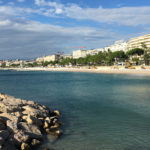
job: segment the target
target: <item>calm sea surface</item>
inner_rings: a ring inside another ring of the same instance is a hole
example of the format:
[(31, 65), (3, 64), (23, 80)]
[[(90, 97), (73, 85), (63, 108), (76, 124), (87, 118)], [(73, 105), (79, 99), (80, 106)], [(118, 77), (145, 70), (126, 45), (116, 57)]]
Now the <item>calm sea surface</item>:
[(24, 99), (34, 100), (39, 103), (46, 105), (52, 109), (56, 109), (60, 110), (64, 124), (63, 126), (64, 134), (60, 139), (56, 141), (49, 136), (48, 139), (43, 146), (46, 146), (54, 150), (150, 150), (150, 77), (137, 75), (118, 75), (86, 73), (49, 72), (28, 72), (6, 71), (0, 71), (0, 92), (12, 95)]

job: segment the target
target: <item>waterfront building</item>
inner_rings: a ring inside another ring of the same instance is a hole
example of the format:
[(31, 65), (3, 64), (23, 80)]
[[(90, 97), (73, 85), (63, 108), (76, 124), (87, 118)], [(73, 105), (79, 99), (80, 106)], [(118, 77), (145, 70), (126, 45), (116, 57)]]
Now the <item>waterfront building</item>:
[(65, 59), (67, 58), (71, 58), (70, 59), (74, 57), (71, 55), (62, 55), (61, 57)]
[(73, 59), (83, 58), (86, 57), (86, 50), (75, 50), (77, 51), (73, 51)]
[(84, 58), (88, 55), (93, 55), (97, 54), (101, 51), (104, 51), (104, 49), (102, 48), (98, 49), (86, 50), (79, 50), (73, 51), (73, 59)]
[(140, 37), (131, 38), (128, 42), (128, 50), (130, 50), (136, 48), (142, 48), (142, 44), (140, 43), (145, 43), (145, 44), (149, 49), (150, 47), (150, 34), (146, 34), (148, 35), (138, 36)]
[(118, 40), (120, 41), (116, 41), (114, 44), (104, 48), (106, 52), (107, 51), (109, 50), (113, 52), (117, 51), (121, 51), (121, 50), (125, 52), (128, 50), (127, 47), (128, 43), (123, 41), (124, 40)]
[(98, 48), (100, 49), (96, 49), (88, 50), (86, 51), (86, 55), (95, 55), (99, 53), (99, 52), (103, 52), (105, 50), (102, 48)]
[(55, 61), (59, 60), (59, 59), (61, 55), (55, 54), (54, 55), (50, 55), (43, 57), (37, 58), (36, 61), (39, 62), (44, 62), (48, 61), (49, 62), (51, 61)]

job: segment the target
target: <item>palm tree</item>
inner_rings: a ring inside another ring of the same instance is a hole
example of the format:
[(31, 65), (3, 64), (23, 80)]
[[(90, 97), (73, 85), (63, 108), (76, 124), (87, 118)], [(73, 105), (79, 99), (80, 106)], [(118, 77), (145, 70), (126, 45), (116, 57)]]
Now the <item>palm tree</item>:
[(150, 60), (150, 56), (148, 51), (150, 50), (144, 42), (142, 42), (141, 45), (142, 49), (143, 47), (144, 53), (144, 59), (145, 65), (149, 65), (149, 60), (150, 62), (149, 58)]

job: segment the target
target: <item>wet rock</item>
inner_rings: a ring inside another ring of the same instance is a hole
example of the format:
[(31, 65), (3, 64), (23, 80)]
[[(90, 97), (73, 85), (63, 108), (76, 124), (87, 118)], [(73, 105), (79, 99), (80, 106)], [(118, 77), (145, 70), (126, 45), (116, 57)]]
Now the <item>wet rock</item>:
[(49, 128), (54, 129), (56, 129), (60, 127), (60, 124), (59, 123), (55, 123), (54, 125)]
[(6, 121), (1, 118), (0, 119), (0, 130), (5, 130), (6, 128)]
[(7, 130), (3, 130), (1, 131), (0, 132), (0, 137), (2, 137), (5, 141), (7, 139), (9, 135), (9, 131)]
[(34, 138), (31, 142), (31, 146), (33, 147), (39, 145), (40, 145), (41, 142), (39, 140), (35, 139)]
[(15, 145), (13, 141), (13, 139), (10, 139), (6, 141), (2, 147), (2, 150), (18, 150), (18, 149)]
[(22, 143), (21, 146), (21, 150), (31, 150), (31, 146), (30, 148), (29, 144), (25, 143)]
[(59, 137), (62, 133), (62, 131), (58, 129), (57, 130), (53, 130), (48, 128), (45, 130), (47, 134), (48, 133), (50, 135)]
[(45, 121), (44, 124), (43, 128), (45, 129), (49, 127), (49, 125), (48, 121)]
[(43, 150), (51, 150), (48, 148), (43, 148)]
[(52, 116), (56, 116), (60, 117), (60, 112), (58, 110), (54, 110), (51, 114)]
[(1, 131), (0, 132), (0, 145), (3, 145), (5, 141), (5, 139), (6, 141), (9, 136), (9, 131), (7, 130), (3, 130)]

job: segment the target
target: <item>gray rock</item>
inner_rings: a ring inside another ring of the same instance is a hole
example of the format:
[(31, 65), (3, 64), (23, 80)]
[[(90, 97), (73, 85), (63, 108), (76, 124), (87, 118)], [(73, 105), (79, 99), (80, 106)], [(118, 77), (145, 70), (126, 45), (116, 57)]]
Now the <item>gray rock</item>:
[(23, 119), (29, 124), (33, 124), (38, 126), (38, 127), (42, 126), (42, 121), (33, 116), (29, 115), (25, 116), (23, 116), (22, 119)]
[(29, 135), (25, 134), (26, 133), (20, 130), (18, 130), (18, 132), (14, 134), (14, 140), (16, 144), (17, 145), (21, 145), (21, 143), (26, 142), (28, 142), (30, 139)]
[(17, 132), (18, 127), (17, 126), (17, 122), (10, 120), (7, 121), (7, 126), (9, 130), (13, 131), (14, 133)]
[(18, 150), (16, 147), (14, 141), (13, 143), (13, 139), (10, 139), (6, 141), (2, 147), (2, 150)]
[(41, 111), (32, 107), (28, 105), (27, 106), (23, 106), (24, 111), (22, 113), (24, 114), (33, 116), (38, 117), (43, 117), (44, 115)]
[(5, 141), (7, 139), (9, 135), (9, 131), (7, 130), (3, 130), (1, 131), (0, 132), (0, 137), (2, 137)]
[(58, 128), (59, 125), (57, 121), (60, 115), (59, 111), (57, 111), (57, 110), (52, 113), (50, 113), (50, 111), (46, 106), (42, 105), (40, 105), (32, 101), (28, 101), (14, 98), (14, 97), (0, 93), (0, 149), (5, 150), (15, 150), (19, 149), (23, 150), (27, 150), (31, 149), (29, 145), (29, 143), (33, 146), (40, 144), (40, 140), (44, 137), (44, 133), (40, 132), (46, 129), (46, 132), (52, 135), (59, 136), (61, 132)]
[(3, 145), (5, 141), (6, 140), (7, 140), (9, 136), (9, 132), (7, 130), (4, 130), (0, 131), (0, 145)]
[(41, 142), (39, 140), (35, 139), (34, 138), (31, 142), (31, 146), (33, 147), (39, 145)]
[(0, 130), (5, 130), (6, 128), (6, 121), (4, 119), (0, 118)]
[(31, 125), (24, 122), (20, 122), (18, 126), (19, 126), (20, 129), (24, 131), (27, 135), (29, 135), (30, 138), (40, 139), (44, 137), (43, 136), (39, 128), (35, 125)]

